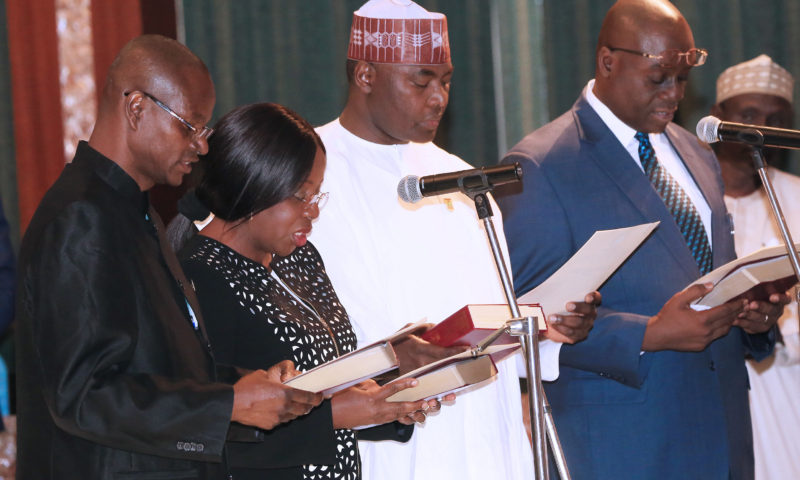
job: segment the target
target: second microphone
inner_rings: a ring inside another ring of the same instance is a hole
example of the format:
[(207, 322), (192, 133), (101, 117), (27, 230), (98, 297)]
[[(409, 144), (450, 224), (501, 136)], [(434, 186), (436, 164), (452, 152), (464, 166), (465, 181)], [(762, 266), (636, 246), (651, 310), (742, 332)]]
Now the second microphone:
[(496, 186), (508, 183), (520, 181), (522, 177), (522, 167), (518, 162), (511, 165), (501, 165), (419, 177), (412, 175), (404, 177), (398, 184), (397, 191), (400, 198), (404, 201), (410, 203), (415, 203), (424, 197), (456, 192), (466, 193), (480, 191), (489, 191)]

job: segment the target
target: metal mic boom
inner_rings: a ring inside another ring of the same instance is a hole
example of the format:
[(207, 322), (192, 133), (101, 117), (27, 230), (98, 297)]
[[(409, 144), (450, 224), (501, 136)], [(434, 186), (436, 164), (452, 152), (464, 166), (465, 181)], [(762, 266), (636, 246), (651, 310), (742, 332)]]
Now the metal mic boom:
[(757, 146), (793, 149), (800, 149), (800, 131), (787, 129), (730, 122), (724, 122), (713, 116), (708, 116), (701, 119), (698, 123), (696, 129), (697, 136), (706, 143), (713, 143), (718, 141), (742, 143)]

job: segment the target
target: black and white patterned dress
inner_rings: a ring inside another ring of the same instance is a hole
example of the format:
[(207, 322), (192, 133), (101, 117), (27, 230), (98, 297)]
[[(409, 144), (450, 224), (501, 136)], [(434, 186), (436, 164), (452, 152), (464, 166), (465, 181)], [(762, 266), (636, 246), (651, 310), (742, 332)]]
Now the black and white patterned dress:
[[(356, 337), (344, 309), (340, 304), (325, 271), (323, 263), (315, 247), (309, 243), (285, 258), (276, 257), (271, 264), (272, 271), (216, 241), (197, 234), (182, 250), (179, 255), (184, 269), (196, 288), (207, 330), (217, 362), (252, 369), (267, 368), (283, 360), (293, 360), (298, 370), (305, 371), (355, 349)], [(227, 443), (228, 458), (237, 480), (250, 478), (325, 479), (360, 479), (357, 443), (353, 430), (333, 429), (330, 401), (326, 401), (309, 414), (265, 432), (265, 440), (258, 443)]]

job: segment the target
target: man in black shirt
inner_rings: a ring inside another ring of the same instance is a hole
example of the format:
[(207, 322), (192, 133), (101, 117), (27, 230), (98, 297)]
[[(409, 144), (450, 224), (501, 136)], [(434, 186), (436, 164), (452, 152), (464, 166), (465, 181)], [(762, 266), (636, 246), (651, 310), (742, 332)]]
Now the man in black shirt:
[(23, 240), (18, 271), (18, 480), (55, 478), (96, 479), (148, 473), (163, 478), (204, 478), (204, 461), (219, 462), (231, 421), (267, 429), (309, 411), (322, 397), (284, 387), (280, 381), (295, 370), (289, 362), (248, 374), (231, 385), (217, 381), (215, 366), (194, 293), (164, 240), (162, 223), (149, 204), (147, 191), (156, 184), (178, 185), (207, 147), (208, 127), (215, 99), (212, 81), (204, 63), (184, 46), (164, 37), (150, 35), (137, 38), (124, 47), (110, 68), (101, 97), (97, 122), (89, 141), (80, 143), (75, 157), (42, 200)]

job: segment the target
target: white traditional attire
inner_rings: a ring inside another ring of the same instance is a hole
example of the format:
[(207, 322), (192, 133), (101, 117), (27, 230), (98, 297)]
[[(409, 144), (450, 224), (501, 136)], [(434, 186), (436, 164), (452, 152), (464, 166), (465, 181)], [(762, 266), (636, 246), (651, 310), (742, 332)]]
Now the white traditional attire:
[[(330, 201), (314, 226), (313, 239), (324, 259), (328, 273), (343, 305), (347, 310), (360, 343), (374, 342), (407, 324), (424, 319), (436, 323), (468, 303), (505, 303), (505, 297), (485, 232), (471, 199), (459, 193), (426, 198), (413, 205), (398, 200), (396, 185), (405, 175), (424, 175), (469, 169), (468, 164), (431, 143), (385, 145), (375, 144), (353, 135), (336, 120), (318, 129), (327, 150), (327, 167), (323, 189), (330, 192)], [(459, 396), (454, 406), (447, 405), (417, 428), (408, 444), (389, 442), (360, 442), (364, 479), (398, 480), (448, 478), (470, 480), (533, 478), (532, 455), (522, 420), (517, 364), (509, 358), (498, 365), (500, 372), (495, 381)], [(544, 379), (556, 377), (558, 345), (544, 340), (540, 346)], [(506, 260), (508, 258), (499, 209), (493, 204), (494, 222)]]
[[(747, 365), (750, 381), (750, 405), (753, 430), (756, 480), (800, 479), (800, 376), (800, 327), (797, 304), (793, 302), (787, 306), (778, 322), (784, 342), (776, 344), (774, 354), (760, 362), (748, 360)], [(717, 105), (737, 95), (764, 94), (780, 97), (793, 104), (794, 79), (790, 73), (766, 55), (760, 55), (755, 58), (728, 68), (717, 79)], [(748, 195), (736, 198), (728, 196), (724, 197), (727, 208), (733, 219), (736, 256), (747, 255), (761, 248), (783, 244), (779, 228), (772, 215), (771, 207), (762, 187)], [(794, 241), (800, 241), (800, 178), (770, 167), (768, 174)]]
[[(478, 220), (473, 200), (460, 193), (427, 198), (413, 205), (401, 202), (396, 194), (398, 182), (407, 175), (424, 175), (470, 169), (469, 165), (430, 142), (382, 145), (357, 137), (336, 120), (318, 129), (327, 151), (327, 166), (323, 189), (330, 192), (330, 202), (315, 224), (312, 237), (323, 258), (332, 283), (348, 313), (360, 344), (374, 342), (413, 322), (425, 319), (435, 324), (469, 303), (506, 303), (505, 296), (482, 223)], [(386, 480), (439, 479), (479, 480), (494, 479), (529, 479), (533, 477), (532, 453), (523, 422), (517, 366), (511, 358), (499, 363), (497, 377), (460, 393), (455, 405), (447, 405), (416, 428), (409, 443), (359, 441), (363, 478)], [(370, 0), (354, 13), (347, 58), (366, 62), (411, 65), (439, 65), (451, 62), (445, 15), (427, 11), (410, 0)], [(543, 378), (557, 377), (559, 344), (543, 341), (541, 347)], [(508, 256), (499, 209), (492, 202), (495, 216), (494, 223), (506, 260)]]
[[(750, 381), (750, 405), (753, 426), (756, 480), (795, 479), (800, 478), (800, 339), (797, 303), (791, 302), (778, 322), (785, 344), (776, 343), (775, 354), (760, 362), (748, 360), (747, 365)], [(764, 247), (778, 245), (783, 243), (778, 227), (773, 218), (766, 194), (759, 188), (748, 196), (736, 198), (725, 196), (726, 206), (733, 217), (735, 232), (735, 244), (737, 255), (742, 256)], [(775, 169), (769, 169), (770, 178), (795, 242), (800, 241), (800, 178)]]

